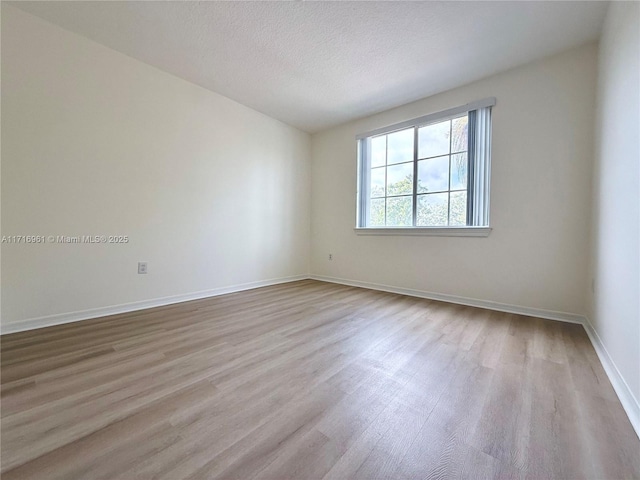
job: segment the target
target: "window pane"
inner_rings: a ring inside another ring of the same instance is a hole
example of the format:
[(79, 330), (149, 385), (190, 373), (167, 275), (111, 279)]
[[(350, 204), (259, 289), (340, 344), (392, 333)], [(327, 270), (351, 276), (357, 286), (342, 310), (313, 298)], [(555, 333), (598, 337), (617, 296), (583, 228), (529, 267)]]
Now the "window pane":
[(459, 192), (452, 192), (450, 200), (450, 226), (466, 226), (467, 208), (467, 191), (461, 191)]
[(445, 156), (419, 161), (418, 164), (418, 185), (417, 189), (418, 193), (428, 193), (441, 191), (445, 191), (449, 189), (449, 156)]
[(450, 121), (446, 121), (419, 128), (418, 138), (418, 158), (424, 158), (444, 155), (449, 153), (450, 143)]
[(452, 142), (451, 151), (452, 153), (456, 152), (467, 151), (468, 149), (468, 117), (465, 115), (464, 117), (460, 117), (452, 120)]
[(451, 180), (450, 189), (452, 190), (467, 189), (467, 153), (463, 153), (461, 154), (456, 154), (451, 156)]
[(369, 222), (368, 226), (385, 226), (385, 198), (375, 199), (370, 200)]
[(414, 130), (414, 128), (408, 129), (393, 133), (388, 136), (387, 164), (392, 164), (411, 161), (413, 160)]
[(447, 226), (448, 216), (448, 193), (439, 193), (435, 194), (429, 194), (418, 196), (417, 213), (417, 226)]
[(392, 198), (387, 198), (387, 208), (386, 215), (387, 217), (386, 226), (412, 226), (412, 197), (394, 197)]
[(386, 161), (386, 136), (380, 136), (371, 139), (371, 167), (377, 167), (385, 165)]
[(413, 163), (407, 163), (388, 167), (387, 168), (387, 196), (412, 194), (413, 190)]
[(371, 188), (370, 197), (385, 197), (385, 167), (380, 168), (376, 168), (371, 170)]

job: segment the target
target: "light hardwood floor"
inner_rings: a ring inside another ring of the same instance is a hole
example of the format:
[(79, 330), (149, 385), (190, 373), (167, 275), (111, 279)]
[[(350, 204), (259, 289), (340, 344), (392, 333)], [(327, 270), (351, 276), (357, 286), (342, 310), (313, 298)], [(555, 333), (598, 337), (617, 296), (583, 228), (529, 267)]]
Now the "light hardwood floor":
[(640, 478), (640, 444), (581, 326), (550, 321), (308, 280), (2, 337), (1, 443), (2, 479), (253, 479), (597, 478)]

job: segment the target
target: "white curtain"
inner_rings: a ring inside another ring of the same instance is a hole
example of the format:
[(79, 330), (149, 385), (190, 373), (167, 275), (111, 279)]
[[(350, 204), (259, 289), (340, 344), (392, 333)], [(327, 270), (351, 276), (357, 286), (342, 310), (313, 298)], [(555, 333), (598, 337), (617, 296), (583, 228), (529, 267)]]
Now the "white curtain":
[(489, 226), (489, 204), (490, 194), (489, 189), (491, 161), (491, 107), (478, 108), (475, 112), (474, 131), (473, 133), (474, 139), (473, 185), (472, 191), (473, 199), (472, 206), (473, 204), (472, 216), (470, 224), (474, 226)]

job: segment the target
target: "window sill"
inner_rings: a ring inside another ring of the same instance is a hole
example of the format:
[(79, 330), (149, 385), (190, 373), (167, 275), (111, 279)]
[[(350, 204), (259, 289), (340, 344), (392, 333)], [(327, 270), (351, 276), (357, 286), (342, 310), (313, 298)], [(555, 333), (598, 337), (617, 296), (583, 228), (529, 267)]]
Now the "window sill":
[(389, 235), (412, 236), (437, 236), (460, 237), (488, 237), (492, 229), (491, 227), (425, 227), (427, 228), (413, 227), (406, 228), (400, 227), (370, 228), (361, 227), (356, 227), (354, 230), (357, 235)]

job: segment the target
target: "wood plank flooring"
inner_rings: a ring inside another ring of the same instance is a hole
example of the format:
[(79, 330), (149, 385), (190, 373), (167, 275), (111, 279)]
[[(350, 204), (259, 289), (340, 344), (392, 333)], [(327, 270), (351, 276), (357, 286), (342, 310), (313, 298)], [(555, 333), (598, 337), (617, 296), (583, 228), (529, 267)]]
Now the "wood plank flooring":
[(302, 479), (587, 478), (600, 479), (640, 478), (640, 444), (581, 325), (574, 325), (308, 280), (1, 337), (1, 479)]

